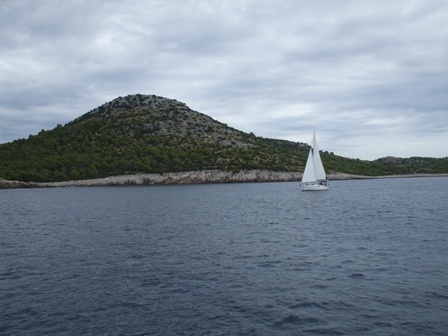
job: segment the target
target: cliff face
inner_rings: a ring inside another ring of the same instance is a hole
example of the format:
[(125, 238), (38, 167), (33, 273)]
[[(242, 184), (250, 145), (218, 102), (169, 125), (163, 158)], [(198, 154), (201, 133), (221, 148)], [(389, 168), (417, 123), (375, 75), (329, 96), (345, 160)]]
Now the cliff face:
[[(276, 172), (264, 170), (251, 170), (236, 172), (237, 173), (214, 170), (208, 170), (206, 171), (199, 171), (176, 173), (123, 175), (97, 179), (72, 181), (39, 183), (33, 182), (9, 181), (0, 179), (0, 189), (33, 188), (91, 186), (150, 185), (189, 184), (224, 183), (270, 182), (300, 182), (302, 177), (302, 173), (290, 172)], [(377, 176), (373, 177), (369, 176), (346, 174), (328, 174), (328, 180), (346, 180), (365, 179), (388, 178), (413, 177), (420, 177), (443, 176), (448, 177), (448, 174), (420, 174)]]
[(264, 170), (249, 170), (237, 172), (230, 172), (215, 170), (206, 170), (204, 171), (199, 171), (172, 173), (123, 175), (104, 178), (72, 181), (54, 182), (46, 182), (40, 183), (32, 182), (10, 181), (0, 179), (0, 189), (29, 188), (61, 187), (82, 186), (101, 186), (138, 185), (181, 184), (227, 183), (262, 182), (277, 182), (300, 181), (302, 174), (293, 172), (276, 172)]
[(7, 189), (26, 188), (35, 188), (40, 186), (36, 183), (32, 182), (12, 181), (1, 179), (0, 180), (0, 189)]
[(45, 183), (38, 183), (38, 187), (55, 187), (78, 186), (95, 186), (118, 185), (144, 185), (167, 184), (192, 184), (215, 183), (232, 183), (255, 182), (274, 182), (297, 181), (301, 179), (301, 173), (287, 172), (276, 172), (261, 170), (252, 170), (236, 172), (227, 172), (215, 170), (206, 170), (204, 171), (199, 171), (175, 173), (151, 174), (142, 174), (115, 176), (104, 178), (88, 180), (72, 181)]

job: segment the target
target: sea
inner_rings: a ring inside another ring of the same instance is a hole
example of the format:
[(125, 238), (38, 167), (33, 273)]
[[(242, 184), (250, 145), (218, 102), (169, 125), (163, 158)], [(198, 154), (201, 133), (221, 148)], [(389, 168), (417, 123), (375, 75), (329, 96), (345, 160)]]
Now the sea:
[(106, 187), (85, 187), (0, 190), (0, 335), (377, 335), (448, 335), (448, 177), (426, 177), (345, 181), (332, 181), (328, 192), (301, 192), (298, 182)]

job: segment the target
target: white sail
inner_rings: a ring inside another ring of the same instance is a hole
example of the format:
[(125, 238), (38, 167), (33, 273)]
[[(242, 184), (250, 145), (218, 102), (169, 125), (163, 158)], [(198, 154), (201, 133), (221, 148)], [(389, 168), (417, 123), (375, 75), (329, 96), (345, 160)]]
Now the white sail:
[(307, 161), (304, 172), (302, 178), (302, 183), (305, 182), (312, 182), (316, 181), (316, 177), (314, 164), (313, 155), (313, 149), (310, 149)]
[(315, 135), (314, 133), (313, 138), (313, 157), (315, 173), (316, 180), (326, 180), (326, 175), (321, 159)]
[(310, 150), (304, 172), (302, 178), (302, 190), (328, 190), (329, 186), (326, 180), (326, 175), (320, 156), (319, 150), (317, 144), (316, 138), (314, 133), (313, 138), (313, 143)]

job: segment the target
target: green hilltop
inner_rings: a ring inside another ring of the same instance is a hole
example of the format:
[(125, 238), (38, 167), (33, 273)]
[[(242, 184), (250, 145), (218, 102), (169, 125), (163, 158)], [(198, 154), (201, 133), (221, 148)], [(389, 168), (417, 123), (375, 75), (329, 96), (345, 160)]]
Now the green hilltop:
[[(158, 96), (137, 94), (117, 98), (98, 107), (65, 125), (58, 125), (52, 130), (43, 130), (36, 135), (30, 135), (28, 139), (21, 139), (5, 144), (0, 144), (0, 179), (24, 181), (45, 182), (88, 179), (128, 174), (147, 173), (182, 172), (202, 170), (212, 170), (233, 171), (261, 169), (265, 170), (291, 172), (303, 172), (310, 145), (283, 140), (265, 138), (237, 130), (206, 115), (192, 110), (182, 102)], [(341, 173), (373, 176), (399, 174), (448, 173), (448, 158), (441, 159), (431, 158), (384, 158), (373, 161), (366, 161), (341, 157), (324, 151), (320, 154), (328, 174)]]

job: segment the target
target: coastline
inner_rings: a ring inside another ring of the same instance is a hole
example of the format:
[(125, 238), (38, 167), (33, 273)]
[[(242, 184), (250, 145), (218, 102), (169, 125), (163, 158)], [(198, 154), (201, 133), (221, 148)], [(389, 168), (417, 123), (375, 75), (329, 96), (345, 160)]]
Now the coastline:
[[(265, 170), (247, 170), (236, 172), (232, 172), (213, 170), (206, 170), (204, 171), (190, 171), (192, 172), (138, 174), (114, 176), (103, 178), (82, 180), (54, 182), (33, 182), (11, 181), (0, 179), (0, 189), (37, 188), (69, 187), (82, 186), (114, 186), (137, 185), (158, 185), (181, 184), (231, 183), (277, 182), (300, 182), (302, 177), (302, 173), (294, 172), (277, 172)], [(336, 174), (328, 174), (328, 180), (332, 181), (343, 180), (377, 179), (394, 178), (440, 177), (448, 177), (448, 174), (418, 174), (398, 175), (376, 176), (368, 176), (340, 173)]]

